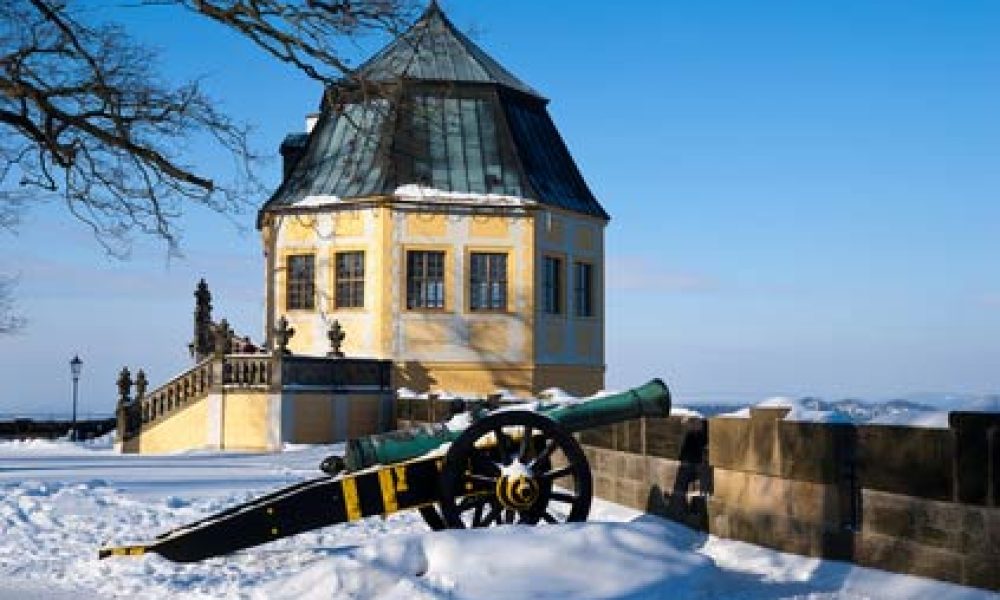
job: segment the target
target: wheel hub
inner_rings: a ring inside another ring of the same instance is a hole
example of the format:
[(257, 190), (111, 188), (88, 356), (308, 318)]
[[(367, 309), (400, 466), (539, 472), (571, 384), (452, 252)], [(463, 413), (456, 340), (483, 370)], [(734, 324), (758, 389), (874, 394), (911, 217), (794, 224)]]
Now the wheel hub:
[(528, 468), (516, 460), (513, 464), (502, 468), (501, 475), (497, 480), (496, 493), (502, 505), (506, 508), (522, 511), (530, 509), (539, 498), (541, 490), (539, 483)]

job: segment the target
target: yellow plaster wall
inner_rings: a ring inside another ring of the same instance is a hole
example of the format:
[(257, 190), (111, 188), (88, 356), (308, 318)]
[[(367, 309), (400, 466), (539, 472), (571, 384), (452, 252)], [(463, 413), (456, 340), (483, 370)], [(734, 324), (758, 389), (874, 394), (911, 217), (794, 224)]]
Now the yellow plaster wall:
[(558, 387), (574, 395), (583, 396), (594, 394), (604, 388), (604, 368), (595, 366), (559, 365), (538, 365), (534, 374), (533, 393), (537, 393), (551, 387)]
[(565, 234), (565, 224), (562, 216), (554, 211), (549, 210), (540, 214), (540, 223), (538, 223), (539, 231), (543, 240), (552, 244), (562, 244)]
[(557, 355), (563, 353), (566, 344), (567, 328), (564, 318), (550, 318), (544, 320), (541, 327), (541, 331), (544, 354), (549, 355)]
[(275, 449), (269, 447), (269, 401), (267, 392), (255, 393), (228, 393), (223, 396), (223, 445), (224, 449), (271, 450)]
[(508, 352), (510, 346), (509, 335), (510, 324), (506, 321), (487, 321), (470, 321), (469, 326), (469, 347), (485, 358), (502, 355)]
[(407, 213), (405, 218), (407, 235), (411, 236), (432, 237), (443, 237), (447, 234), (448, 216), (443, 214), (419, 212), (421, 213)]
[(470, 217), (469, 230), (470, 236), (475, 237), (499, 239), (508, 238), (510, 229), (508, 223), (509, 219), (505, 217), (496, 215), (473, 215)]
[(378, 340), (376, 345), (381, 356), (386, 357), (391, 356), (393, 343), (394, 319), (392, 287), (395, 280), (393, 276), (393, 259), (392, 238), (394, 213), (390, 207), (380, 207), (377, 211), (375, 217), (376, 244), (378, 260), (378, 271), (373, 270), (373, 274), (377, 275), (375, 304), (374, 309), (377, 315)]
[(313, 345), (318, 343), (317, 335), (315, 331), (316, 327), (315, 318), (316, 311), (308, 311), (298, 310), (279, 314), (287, 317), (290, 326), (295, 329), (294, 335), (289, 342), (289, 348), (293, 354), (298, 354), (313, 355), (317, 354), (317, 348)]
[(208, 447), (208, 403), (206, 397), (189, 404), (170, 416), (141, 431), (139, 441), (139, 452), (145, 454), (152, 454), (172, 452), (191, 449), (199, 449)]
[(592, 360), (599, 356), (598, 350), (595, 346), (599, 338), (595, 329), (598, 324), (594, 323), (578, 322), (576, 326), (575, 352), (577, 356)]
[(478, 363), (454, 363), (410, 361), (395, 363), (393, 373), (393, 386), (406, 388), (417, 391), (444, 391), (483, 395), (503, 389), (519, 394), (530, 394), (532, 389), (533, 369), (528, 365), (519, 365)]
[(313, 215), (303, 214), (297, 214), (284, 216), (279, 218), (278, 223), (280, 230), (280, 238), (283, 244), (311, 243), (316, 239), (317, 229), (317, 217)]
[(405, 323), (404, 330), (406, 348), (411, 351), (420, 353), (441, 351), (447, 347), (449, 341), (452, 337), (449, 327), (446, 323), (421, 321)]
[(577, 227), (575, 244), (576, 248), (587, 251), (593, 251), (597, 250), (596, 234), (593, 228), (587, 225), (581, 225)]
[(365, 227), (365, 215), (368, 211), (354, 210), (346, 210), (337, 212), (333, 215), (334, 223), (334, 233), (336, 237), (351, 237), (360, 236), (364, 233)]

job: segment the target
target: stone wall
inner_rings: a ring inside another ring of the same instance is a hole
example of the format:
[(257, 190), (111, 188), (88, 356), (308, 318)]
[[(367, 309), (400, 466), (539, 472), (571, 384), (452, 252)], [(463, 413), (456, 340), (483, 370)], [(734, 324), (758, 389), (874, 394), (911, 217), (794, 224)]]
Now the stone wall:
[[(920, 575), (994, 590), (1000, 589), (1000, 436), (1000, 414), (952, 413), (948, 429), (796, 422), (784, 420), (787, 408), (752, 408), (749, 418), (721, 417), (706, 419), (679, 416), (635, 420), (577, 434), (593, 471), (595, 496), (679, 521), (719, 536), (742, 540), (788, 552), (854, 562), (879, 569)], [(400, 424), (445, 420), (451, 415), (451, 402), (411, 399), (396, 408)]]

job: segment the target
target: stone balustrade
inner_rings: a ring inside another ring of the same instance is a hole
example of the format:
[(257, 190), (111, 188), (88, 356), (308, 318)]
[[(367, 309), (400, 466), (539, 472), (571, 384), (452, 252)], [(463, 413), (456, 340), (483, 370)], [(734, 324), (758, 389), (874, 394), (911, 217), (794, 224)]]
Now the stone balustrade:
[(270, 387), (273, 378), (272, 371), (274, 362), (270, 354), (235, 354), (233, 355), (226, 355), (223, 359), (222, 373), (223, 377), (223, 385), (243, 387)]
[(207, 359), (181, 374), (174, 379), (149, 393), (144, 397), (136, 398), (143, 425), (154, 422), (185, 406), (193, 400), (203, 397), (213, 385), (214, 381), (212, 366), (216, 359)]
[(305, 390), (316, 389), (333, 390), (349, 388), (356, 390), (389, 390), (392, 365), (387, 361), (333, 357), (297, 356), (278, 352), (255, 354), (230, 354), (210, 356), (151, 392), (145, 392), (145, 375), (139, 371), (134, 382), (128, 370), (124, 368), (119, 378), (118, 425), (118, 440), (126, 452), (135, 451), (128, 443), (137, 439), (141, 433), (213, 393), (277, 393), (283, 390)]

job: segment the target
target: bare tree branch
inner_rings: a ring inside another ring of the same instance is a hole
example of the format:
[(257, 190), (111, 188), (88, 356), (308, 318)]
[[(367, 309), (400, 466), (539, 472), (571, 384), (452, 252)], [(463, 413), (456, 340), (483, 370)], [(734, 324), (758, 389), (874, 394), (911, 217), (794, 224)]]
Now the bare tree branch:
[(25, 325), (25, 320), (21, 317), (14, 314), (13, 299), (13, 290), (15, 283), (14, 279), (9, 277), (0, 275), (0, 335), (6, 335), (14, 333), (20, 330)]
[[(258, 158), (248, 147), (248, 128), (226, 115), (195, 81), (172, 86), (156, 75), (157, 56), (113, 24), (89, 24), (66, 0), (0, 0), (0, 228), (14, 229), (21, 209), (43, 199), (62, 199), (68, 211), (89, 226), (111, 254), (126, 255), (134, 233), (148, 233), (164, 241), (171, 252), (178, 249), (177, 219), (186, 205), (201, 205), (225, 215), (236, 214), (264, 191), (254, 174)], [(414, 0), (139, 0), (139, 5), (177, 6), (236, 31), (269, 55), (326, 84), (355, 77), (346, 61), (359, 37), (375, 32), (397, 32), (409, 17)], [(222, 180), (194, 164), (188, 150), (195, 146), (218, 149), (232, 157), (237, 168), (230, 179)]]

